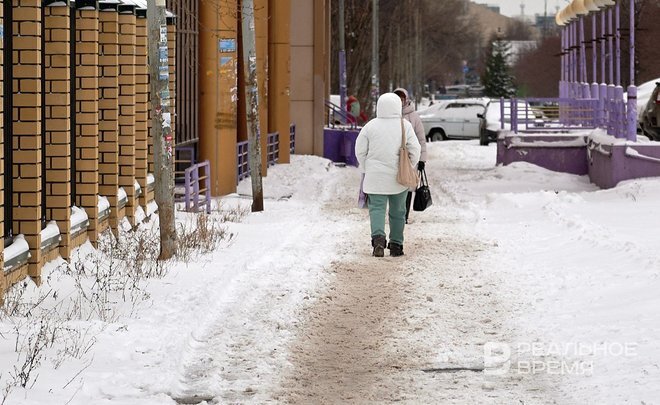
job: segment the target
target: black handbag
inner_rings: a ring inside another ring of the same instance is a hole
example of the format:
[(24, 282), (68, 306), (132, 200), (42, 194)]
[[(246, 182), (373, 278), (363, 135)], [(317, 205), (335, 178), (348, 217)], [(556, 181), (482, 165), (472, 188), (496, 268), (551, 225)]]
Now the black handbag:
[(413, 206), (413, 211), (424, 211), (433, 204), (430, 190), (428, 184), (428, 180), (426, 175), (425, 170), (420, 170), (420, 174), (421, 180), (419, 187), (415, 191)]

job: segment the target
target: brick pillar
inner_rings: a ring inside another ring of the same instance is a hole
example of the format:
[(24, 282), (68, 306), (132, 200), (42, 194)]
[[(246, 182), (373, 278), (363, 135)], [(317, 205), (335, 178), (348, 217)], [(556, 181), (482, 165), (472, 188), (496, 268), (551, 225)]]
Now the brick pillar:
[(119, 132), (119, 184), (127, 192), (128, 200), (125, 209), (125, 214), (133, 225), (136, 204), (137, 205), (135, 184), (135, 166), (136, 160), (135, 156), (136, 142), (135, 134), (136, 116), (136, 80), (135, 76), (136, 26), (135, 5), (119, 5), (119, 12)]
[(14, 49), (12, 58), (14, 77), (12, 85), (14, 89), (13, 98), (13, 170), (14, 176), (13, 185), (14, 189), (13, 202), (14, 210), (13, 227), (16, 234), (23, 234), (30, 248), (28, 273), (38, 284), (40, 276), (41, 243), (40, 234), (42, 223), (41, 193), (42, 189), (41, 174), (41, 124), (42, 120), (41, 109), (41, 0), (13, 0), (13, 17), (12, 28), (14, 33), (13, 40)]
[(45, 118), (43, 122), (45, 126), (46, 144), (46, 220), (56, 220), (61, 233), (60, 254), (63, 258), (68, 259), (70, 252), (70, 200), (71, 186), (70, 179), (71, 175), (70, 168), (70, 112), (70, 8), (64, 4), (60, 6), (46, 6), (44, 11), (45, 41), (44, 57), (45, 71)]
[(98, 100), (99, 96), (98, 66), (99, 54), (99, 12), (95, 9), (89, 9), (89, 5), (82, 2), (76, 2), (76, 8), (85, 7), (85, 10), (76, 9), (76, 76), (75, 80), (76, 96), (75, 112), (76, 116), (76, 146), (75, 157), (77, 162), (76, 169), (76, 188), (77, 192), (76, 205), (85, 209), (89, 219), (88, 234), (91, 243), (95, 246), (98, 238), (98, 199), (99, 189), (98, 182), (99, 178), (98, 171), (99, 144), (98, 140), (99, 130)]
[(118, 77), (119, 31), (118, 14), (116, 10), (117, 4), (111, 3), (100, 3), (99, 22), (99, 127), (99, 194), (106, 197), (110, 204), (111, 210), (109, 224), (115, 232), (122, 212), (118, 212), (118, 201), (119, 167), (118, 163), (119, 151), (119, 130), (118, 115), (119, 105), (118, 94), (119, 84)]
[(147, 195), (148, 153), (148, 128), (149, 74), (147, 57), (148, 53), (147, 38), (147, 22), (145, 9), (137, 9), (136, 33), (135, 82), (136, 101), (135, 110), (136, 114), (135, 129), (136, 146), (135, 149), (135, 174), (142, 191), (140, 198), (140, 205), (146, 210), (146, 205), (149, 200)]
[(176, 17), (172, 16), (167, 16), (168, 43), (168, 54), (169, 76), (169, 82), (170, 106), (171, 119), (172, 137), (174, 137), (174, 144), (176, 144), (175, 124), (176, 122)]
[[(4, 235), (4, 40), (0, 37), (0, 235)], [(0, 274), (0, 305), (2, 305), (4, 292), (7, 287), (4, 272), (3, 270)], [(0, 238), (0, 264), (0, 268), (4, 268), (4, 238)], [(4, 25), (4, 5), (0, 3), (0, 24)]]

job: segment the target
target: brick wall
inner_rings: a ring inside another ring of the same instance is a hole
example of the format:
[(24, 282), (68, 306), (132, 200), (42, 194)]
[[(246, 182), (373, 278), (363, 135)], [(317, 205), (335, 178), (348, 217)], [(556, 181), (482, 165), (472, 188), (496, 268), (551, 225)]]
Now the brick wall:
[(133, 225), (136, 204), (136, 191), (134, 186), (135, 178), (135, 158), (136, 140), (135, 136), (136, 116), (136, 80), (135, 75), (136, 65), (136, 18), (133, 7), (131, 13), (121, 11), (119, 18), (119, 150), (119, 184), (127, 192), (128, 200), (125, 209), (125, 214)]
[(45, 118), (43, 122), (45, 126), (46, 148), (46, 220), (56, 220), (61, 233), (60, 253), (63, 258), (68, 259), (70, 251), (70, 195), (71, 191), (70, 142), (70, 65), (70, 8), (66, 6), (46, 6), (44, 11), (45, 45), (43, 62), (45, 66)]
[(23, 234), (30, 247), (30, 254), (28, 274), (38, 283), (40, 275), (40, 233), (42, 225), (41, 193), (42, 189), (41, 178), (41, 121), (41, 0), (14, 0), (12, 29), (14, 33), (13, 40), (13, 79), (13, 154), (14, 192), (12, 197), (13, 205), (13, 228), (16, 234)]
[[(0, 37), (0, 235), (4, 235), (4, 68), (3, 70), (4, 64), (4, 42)], [(0, 273), (0, 305), (2, 305), (4, 292), (7, 287), (5, 279), (4, 271)], [(4, 268), (3, 254), (4, 246), (4, 237), (0, 242), (0, 268)], [(4, 24), (4, 7), (0, 4), (0, 24)]]
[(120, 216), (118, 209), (118, 199), (119, 167), (118, 163), (119, 151), (119, 124), (118, 119), (119, 101), (118, 97), (119, 85), (118, 74), (119, 34), (118, 12), (109, 10), (99, 11), (99, 151), (99, 194), (108, 198), (111, 207), (110, 222), (111, 229), (116, 230)]
[(147, 41), (147, 24), (146, 13), (138, 11), (139, 14), (136, 23), (136, 56), (135, 77), (136, 107), (135, 136), (136, 140), (135, 155), (135, 176), (142, 189), (142, 194), (140, 198), (140, 204), (146, 211), (147, 197), (148, 152), (148, 121), (149, 81), (147, 59), (148, 52)]
[(76, 204), (85, 209), (89, 219), (88, 235), (91, 243), (96, 246), (98, 235), (98, 211), (97, 207), (99, 187), (98, 183), (99, 129), (98, 99), (99, 95), (98, 84), (99, 36), (99, 10), (89, 10), (76, 10), (77, 15), (76, 22), (76, 104), (75, 108), (76, 118), (76, 187), (77, 191)]

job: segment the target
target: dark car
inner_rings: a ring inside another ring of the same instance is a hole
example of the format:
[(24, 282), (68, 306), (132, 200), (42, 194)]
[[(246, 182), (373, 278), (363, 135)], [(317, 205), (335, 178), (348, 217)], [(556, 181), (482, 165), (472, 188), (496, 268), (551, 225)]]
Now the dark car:
[(653, 92), (641, 114), (640, 121), (640, 126), (644, 134), (653, 140), (660, 141), (660, 82), (656, 82)]

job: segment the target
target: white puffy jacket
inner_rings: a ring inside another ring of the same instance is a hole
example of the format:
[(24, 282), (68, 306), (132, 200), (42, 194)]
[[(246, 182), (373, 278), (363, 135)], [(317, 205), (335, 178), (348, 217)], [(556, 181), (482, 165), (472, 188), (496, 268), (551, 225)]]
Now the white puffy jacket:
[[(390, 195), (402, 193), (408, 189), (396, 181), (398, 168), (399, 154), (402, 138), (401, 126), (402, 116), (402, 107), (400, 98), (393, 93), (386, 93), (379, 97), (377, 105), (377, 118), (371, 120), (362, 128), (356, 141), (355, 150), (360, 169), (365, 175), (363, 189), (366, 194), (375, 194)], [(419, 160), (421, 147), (410, 122), (403, 120), (406, 139), (406, 145), (411, 162), (415, 167)]]

